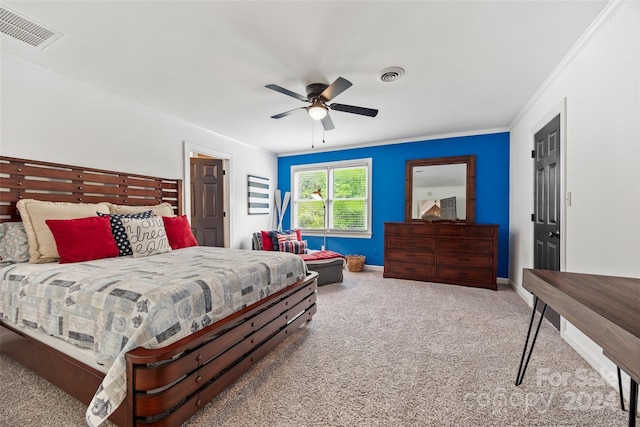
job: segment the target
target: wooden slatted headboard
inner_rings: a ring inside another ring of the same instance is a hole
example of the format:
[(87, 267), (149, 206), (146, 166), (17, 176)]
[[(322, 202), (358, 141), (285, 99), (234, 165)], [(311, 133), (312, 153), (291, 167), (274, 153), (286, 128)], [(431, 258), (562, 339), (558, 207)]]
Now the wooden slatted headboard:
[(107, 202), (129, 206), (152, 205), (167, 202), (171, 204), (176, 214), (182, 214), (182, 179), (170, 179), (60, 164), (0, 156), (0, 222), (21, 220), (16, 208), (16, 202), (21, 199), (33, 199), (49, 201), (88, 203)]

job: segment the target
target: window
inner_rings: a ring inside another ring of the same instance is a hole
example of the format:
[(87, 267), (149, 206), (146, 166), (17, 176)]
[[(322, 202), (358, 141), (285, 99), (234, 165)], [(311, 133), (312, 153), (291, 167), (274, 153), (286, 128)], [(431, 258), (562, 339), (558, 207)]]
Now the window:
[[(294, 228), (299, 228), (307, 232), (324, 231), (324, 219), (323, 202), (326, 210), (326, 225), (328, 233), (335, 236), (354, 237), (370, 236), (371, 209), (370, 190), (371, 158), (347, 161), (316, 164), (292, 167), (292, 224)], [(320, 190), (323, 200), (315, 200), (311, 194)]]

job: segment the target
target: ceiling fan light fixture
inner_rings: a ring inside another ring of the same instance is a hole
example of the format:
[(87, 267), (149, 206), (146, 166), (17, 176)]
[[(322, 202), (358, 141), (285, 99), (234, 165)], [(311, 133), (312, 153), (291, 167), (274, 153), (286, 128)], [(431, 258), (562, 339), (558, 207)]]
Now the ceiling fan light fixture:
[(323, 103), (317, 102), (313, 102), (307, 109), (308, 113), (311, 117), (312, 118), (316, 120), (322, 120), (327, 114), (327, 107), (322, 104)]
[(335, 129), (335, 127), (328, 112), (329, 108), (334, 111), (343, 112), (370, 117), (376, 117), (378, 113), (378, 109), (367, 108), (351, 105), (333, 103), (327, 104), (333, 99), (352, 86), (352, 83), (342, 77), (338, 77), (334, 82), (329, 85), (322, 83), (313, 83), (306, 86), (307, 97), (291, 91), (275, 84), (269, 84), (265, 86), (267, 88), (310, 104), (310, 105), (293, 109), (282, 113), (271, 116), (272, 119), (279, 119), (300, 110), (305, 109), (311, 118), (317, 121), (321, 121), (324, 131), (329, 131)]

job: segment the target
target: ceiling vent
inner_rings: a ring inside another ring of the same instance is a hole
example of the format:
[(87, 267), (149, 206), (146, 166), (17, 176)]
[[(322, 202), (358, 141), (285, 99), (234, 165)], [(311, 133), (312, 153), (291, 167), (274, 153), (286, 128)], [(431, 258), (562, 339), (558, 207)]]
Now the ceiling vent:
[(3, 6), (0, 9), (0, 32), (24, 42), (32, 46), (44, 49), (64, 35), (51, 29), (45, 27)]
[(405, 71), (402, 67), (390, 67), (384, 69), (379, 72), (379, 77), (380, 81), (387, 83), (394, 82), (404, 75)]

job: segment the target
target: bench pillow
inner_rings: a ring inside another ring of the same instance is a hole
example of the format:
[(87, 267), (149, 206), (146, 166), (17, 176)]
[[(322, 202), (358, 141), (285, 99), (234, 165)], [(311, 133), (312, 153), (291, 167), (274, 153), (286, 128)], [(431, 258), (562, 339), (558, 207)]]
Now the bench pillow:
[[(279, 251), (279, 242), (285, 240), (289, 240), (302, 241), (301, 233), (300, 229), (291, 229), (293, 230), (276, 231), (276, 230), (268, 232), (268, 236), (271, 240), (273, 249), (271, 250)], [(264, 240), (263, 245), (264, 247)]]
[(296, 254), (307, 254), (307, 240), (302, 241), (292, 240), (284, 240), (279, 243), (279, 251), (284, 252), (288, 252)]

